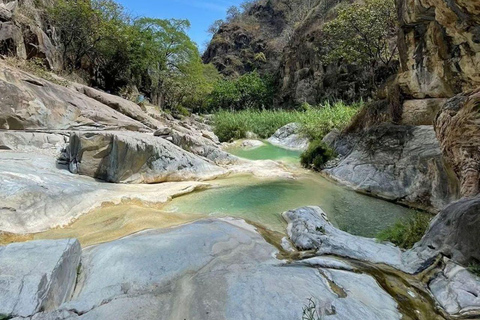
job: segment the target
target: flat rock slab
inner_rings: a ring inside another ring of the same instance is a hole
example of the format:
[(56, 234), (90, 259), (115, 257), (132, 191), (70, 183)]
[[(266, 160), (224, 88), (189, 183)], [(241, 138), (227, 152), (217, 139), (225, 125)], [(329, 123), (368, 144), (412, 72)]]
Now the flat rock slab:
[(55, 157), (38, 151), (36, 152), (0, 151), (0, 231), (15, 233), (31, 233), (44, 231), (52, 227), (63, 226), (82, 215), (100, 206), (104, 203), (113, 203), (117, 204), (123, 201), (138, 201), (146, 203), (164, 203), (168, 201), (174, 196), (191, 192), (208, 184), (200, 182), (170, 182), (153, 185), (131, 185), (123, 184), (119, 185), (99, 182), (92, 178), (72, 174), (64, 168), (57, 167)]
[[(79, 281), (72, 300), (65, 303), (56, 311), (36, 314), (32, 319), (113, 319), (117, 320), (144, 319), (263, 319), (267, 320), (290, 319), (301, 319), (303, 306), (307, 304), (309, 298), (313, 298), (324, 312), (331, 315), (327, 319), (359, 319), (380, 320), (401, 319), (396, 303), (370, 276), (347, 271), (288, 264), (275, 258), (276, 249), (266, 242), (251, 226), (240, 220), (227, 219), (201, 221), (171, 229), (146, 231), (129, 237), (93, 247), (84, 250)], [(330, 286), (336, 284), (335, 289)]]
[(71, 297), (76, 280), (78, 266), (80, 261), (81, 251), (80, 244), (75, 240), (50, 240), (34, 241), (26, 243), (16, 243), (0, 248), (0, 318), (18, 316), (27, 317), (43, 310), (50, 310), (54, 309)]

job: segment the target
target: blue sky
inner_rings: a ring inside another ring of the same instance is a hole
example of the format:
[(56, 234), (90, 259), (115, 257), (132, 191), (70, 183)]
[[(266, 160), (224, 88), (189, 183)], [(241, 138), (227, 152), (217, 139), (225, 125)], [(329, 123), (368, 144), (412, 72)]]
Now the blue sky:
[(205, 42), (210, 40), (210, 36), (206, 30), (215, 20), (224, 18), (226, 14), (226, 10), (231, 6), (240, 4), (243, 0), (152, 0), (116, 0), (125, 7), (127, 11), (135, 16), (145, 16), (164, 19), (167, 18), (188, 19), (191, 24), (191, 28), (189, 32), (190, 37), (197, 43), (201, 50)]

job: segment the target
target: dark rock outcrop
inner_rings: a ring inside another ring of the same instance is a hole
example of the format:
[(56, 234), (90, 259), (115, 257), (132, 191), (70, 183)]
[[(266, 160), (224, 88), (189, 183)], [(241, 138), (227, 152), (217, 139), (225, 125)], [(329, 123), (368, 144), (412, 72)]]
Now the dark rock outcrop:
[(413, 251), (418, 253), (422, 256), (432, 256), (440, 254), (450, 258), (455, 262), (467, 266), (471, 264), (478, 264), (480, 261), (480, 251), (478, 246), (480, 242), (480, 197), (466, 198), (453, 203), (442, 210), (431, 224), (429, 229), (423, 238), (415, 247)]
[(40, 59), (50, 68), (54, 70), (60, 70), (62, 67), (62, 60), (58, 48), (58, 37), (56, 33), (55, 28), (48, 24), (45, 18), (45, 11), (54, 4), (51, 0), (0, 0), (0, 54), (14, 56), (21, 59), (29, 59), (36, 58)]
[(222, 25), (213, 37), (206, 50), (203, 56), (204, 63), (211, 63), (223, 74), (228, 76), (239, 75), (258, 69), (261, 73), (274, 73), (278, 68), (285, 39), (285, 33), (287, 25), (287, 19), (286, 15), (289, 10), (289, 3), (285, 0), (276, 0), (272, 1), (258, 2), (251, 6), (248, 10), (239, 17), (229, 22)]
[(464, 0), (397, 0), (400, 25), (399, 46), (401, 69), (398, 80), (403, 92), (407, 97), (419, 99), (428, 98), (449, 98), (454, 95), (480, 86), (480, 27), (480, 5), (478, 1)]

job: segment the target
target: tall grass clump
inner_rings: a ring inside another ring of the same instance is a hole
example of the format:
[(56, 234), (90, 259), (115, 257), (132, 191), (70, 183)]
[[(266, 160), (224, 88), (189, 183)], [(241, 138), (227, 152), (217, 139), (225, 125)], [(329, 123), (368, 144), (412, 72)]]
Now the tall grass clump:
[(343, 129), (358, 110), (358, 105), (347, 106), (341, 102), (332, 105), (328, 103), (323, 105), (314, 107), (310, 106), (305, 106), (300, 110), (288, 111), (290, 110), (267, 110), (249, 109), (238, 111), (229, 111), (223, 110), (216, 113), (214, 119), (214, 131), (221, 141), (229, 141), (244, 138), (247, 131), (257, 134), (261, 138), (267, 138), (274, 134), (276, 130), (285, 125), (294, 122), (299, 123), (303, 134), (312, 140), (321, 139), (331, 130), (335, 128)]
[(417, 211), (415, 211), (408, 217), (397, 222), (392, 226), (379, 233), (376, 238), (380, 241), (388, 241), (403, 249), (409, 249), (413, 247), (416, 242), (420, 241), (429, 226), (431, 218), (428, 214)]

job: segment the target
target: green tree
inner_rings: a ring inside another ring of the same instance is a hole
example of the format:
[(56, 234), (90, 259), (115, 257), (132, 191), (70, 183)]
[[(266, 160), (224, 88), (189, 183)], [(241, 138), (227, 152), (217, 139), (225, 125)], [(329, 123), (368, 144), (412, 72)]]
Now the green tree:
[(217, 82), (208, 98), (207, 106), (209, 110), (229, 109), (234, 110), (238, 110), (252, 108), (258, 109), (263, 108), (270, 108), (273, 104), (273, 92), (274, 94), (273, 80), (268, 77), (262, 77), (255, 71), (243, 75), (236, 79), (225, 79)]
[(186, 32), (190, 25), (188, 20), (179, 20), (173, 19), (169, 20), (146, 18), (141, 18), (133, 22), (135, 37), (135, 42), (132, 49), (132, 53), (135, 73), (139, 78), (140, 86), (150, 95), (151, 102), (163, 108), (167, 100), (167, 80), (173, 79), (189, 74), (193, 61), (200, 61), (200, 56), (196, 46), (187, 35)]
[(55, 4), (49, 12), (52, 23), (59, 30), (62, 47), (62, 56), (65, 70), (71, 70), (75, 68), (79, 68), (83, 57), (91, 51), (100, 39), (100, 20), (95, 11), (91, 5), (90, 1), (84, 0), (73, 1), (63, 0), (57, 0)]
[(348, 63), (353, 63), (364, 67), (370, 71), (372, 82), (375, 69), (379, 66), (383, 66), (389, 68), (397, 55), (397, 48), (395, 38), (397, 30), (397, 20), (394, 0), (365, 0), (365, 1), (352, 4), (344, 8), (339, 10), (338, 15), (335, 19), (325, 24), (323, 31), (324, 33), (323, 50), (325, 62), (330, 63), (340, 61), (344, 61)]

